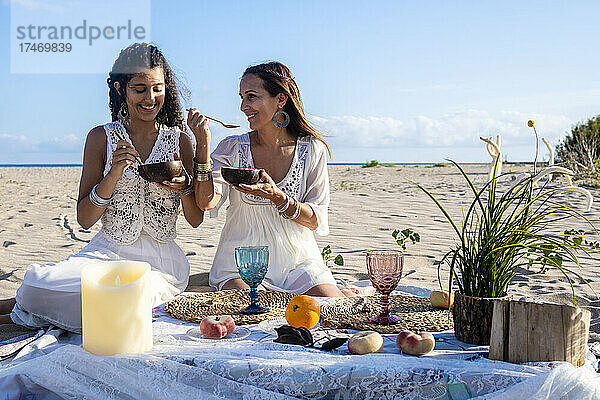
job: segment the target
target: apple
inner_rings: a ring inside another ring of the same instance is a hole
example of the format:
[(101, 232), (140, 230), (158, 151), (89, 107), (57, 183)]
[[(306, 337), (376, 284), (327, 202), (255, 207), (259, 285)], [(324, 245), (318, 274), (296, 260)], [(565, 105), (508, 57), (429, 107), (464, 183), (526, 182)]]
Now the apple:
[(398, 347), (402, 352), (410, 355), (421, 356), (431, 352), (435, 346), (435, 340), (433, 334), (426, 332), (422, 332), (418, 335), (410, 331), (402, 331), (397, 336), (396, 343)]
[(381, 335), (377, 332), (373, 331), (362, 331), (353, 335), (348, 341), (348, 348), (350, 353), (359, 355), (371, 353), (376, 352), (381, 352), (383, 345), (383, 339)]
[(235, 329), (235, 323), (232, 317), (228, 315), (223, 316), (210, 316), (203, 319), (200, 324), (199, 328), (202, 334), (207, 338), (220, 339), (232, 333)]
[(437, 291), (432, 291), (429, 297), (433, 307), (447, 309), (453, 305), (453, 301), (454, 299), (453, 294), (445, 291), (439, 291), (435, 290)]

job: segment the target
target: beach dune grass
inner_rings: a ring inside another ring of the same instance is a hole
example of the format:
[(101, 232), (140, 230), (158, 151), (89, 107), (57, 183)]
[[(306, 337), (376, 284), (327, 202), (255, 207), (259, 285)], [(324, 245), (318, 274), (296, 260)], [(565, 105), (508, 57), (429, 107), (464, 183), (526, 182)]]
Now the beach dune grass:
[(544, 172), (528, 174), (501, 194), (497, 189), (498, 177), (494, 176), (483, 188), (478, 190), (460, 165), (451, 161), (457, 167), (474, 197), (459, 222), (455, 222), (435, 196), (420, 184), (415, 183), (436, 205), (449, 222), (458, 239), (458, 244), (446, 253), (438, 267), (438, 278), (441, 286), (440, 269), (445, 262), (450, 266), (448, 288), (452, 289), (455, 281), (461, 294), (476, 297), (502, 297), (508, 293), (508, 286), (519, 271), (530, 268), (536, 264), (543, 268), (556, 267), (568, 280), (574, 297), (573, 276), (584, 280), (580, 274), (563, 263), (567, 261), (579, 266), (578, 253), (599, 252), (585, 245), (580, 236), (567, 233), (556, 233), (550, 228), (559, 224), (564, 226), (573, 220), (585, 220), (597, 234), (597, 230), (587, 218), (574, 209), (556, 200), (555, 195), (565, 191), (561, 188), (536, 187), (535, 182)]

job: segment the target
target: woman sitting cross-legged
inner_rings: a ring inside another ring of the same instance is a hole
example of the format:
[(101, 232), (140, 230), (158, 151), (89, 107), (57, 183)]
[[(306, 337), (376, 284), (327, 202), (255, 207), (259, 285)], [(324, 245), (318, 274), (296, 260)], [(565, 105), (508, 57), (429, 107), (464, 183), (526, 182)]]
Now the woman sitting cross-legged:
[[(238, 136), (230, 136), (220, 142), (213, 153), (209, 155), (210, 135), (207, 119), (195, 108), (188, 114), (188, 124), (197, 140), (194, 188), (198, 206), (215, 214), (228, 197), (229, 203), (225, 222), (209, 276), (210, 285), (218, 289), (248, 288), (237, 271), (234, 253), (236, 246), (269, 246), (269, 266), (262, 285), (271, 290), (318, 296), (339, 297), (356, 294), (350, 289), (339, 290), (332, 274), (323, 261), (313, 233), (328, 235), (328, 208), (330, 197), (327, 164), (328, 147), (321, 134), (306, 120), (298, 87), (289, 69), (277, 61), (250, 67), (244, 73), (240, 84), (241, 110), (247, 117), (252, 131)], [(261, 168), (259, 183), (251, 185), (229, 186), (222, 178), (219, 170), (223, 167)], [(213, 163), (211, 176), (209, 172), (211, 157)]]
[(5, 300), (0, 304), (0, 323), (14, 322), (31, 328), (53, 325), (74, 332), (81, 332), (81, 296), (80, 277), (82, 267), (91, 262), (106, 260), (131, 260), (148, 262), (151, 266), (151, 284), (155, 306), (170, 299), (187, 287), (190, 266), (181, 248), (174, 242), (176, 221), (181, 202), (186, 220), (196, 228), (203, 220), (203, 211), (196, 206), (192, 186), (183, 175), (159, 184), (147, 182), (140, 177), (137, 167), (140, 156), (146, 164), (173, 160), (179, 153), (186, 169), (192, 170), (193, 149), (191, 138), (181, 133), (184, 128), (177, 90), (171, 69), (159, 49), (148, 44), (134, 44), (122, 51), (115, 63), (108, 79), (110, 106), (113, 122), (93, 128), (87, 135), (77, 207), (78, 222), (87, 229), (101, 218), (103, 227), (81, 251), (60, 262), (43, 265), (33, 264), (29, 266), (15, 299)]

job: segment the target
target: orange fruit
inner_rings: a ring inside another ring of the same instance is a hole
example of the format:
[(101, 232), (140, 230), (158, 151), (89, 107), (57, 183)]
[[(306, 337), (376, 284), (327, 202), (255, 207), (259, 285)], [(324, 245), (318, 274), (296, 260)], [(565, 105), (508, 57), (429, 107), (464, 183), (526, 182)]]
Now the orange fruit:
[(288, 303), (285, 314), (286, 319), (289, 325), (296, 328), (302, 327), (309, 329), (315, 326), (318, 322), (320, 318), (320, 307), (316, 300), (309, 296), (305, 295), (300, 295), (295, 297)]

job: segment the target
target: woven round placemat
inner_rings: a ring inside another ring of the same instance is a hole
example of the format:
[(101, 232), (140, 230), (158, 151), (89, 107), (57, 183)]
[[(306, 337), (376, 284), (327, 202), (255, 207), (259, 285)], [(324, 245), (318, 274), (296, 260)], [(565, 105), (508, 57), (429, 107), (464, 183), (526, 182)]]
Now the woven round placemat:
[(398, 333), (404, 330), (408, 330), (418, 333), (423, 331), (436, 332), (453, 329), (452, 315), (446, 310), (433, 308), (428, 298), (409, 296), (395, 295), (390, 297), (390, 309), (392, 314), (402, 318), (402, 321), (396, 324), (387, 326), (369, 323), (369, 318), (378, 315), (381, 309), (379, 296), (356, 297), (340, 299), (322, 306), (321, 311), (321, 317), (326, 327), (342, 329), (371, 330), (387, 334)]
[(285, 317), (285, 310), (288, 303), (295, 295), (290, 293), (275, 292), (269, 291), (259, 291), (259, 304), (270, 308), (269, 312), (263, 314), (249, 315), (242, 314), (238, 311), (246, 307), (250, 304), (249, 290), (243, 290), (235, 289), (222, 291), (179, 296), (166, 304), (165, 309), (168, 312), (175, 318), (190, 322), (200, 323), (205, 317), (213, 315), (231, 315), (235, 321), (237, 325), (255, 324), (268, 319), (279, 319)]

